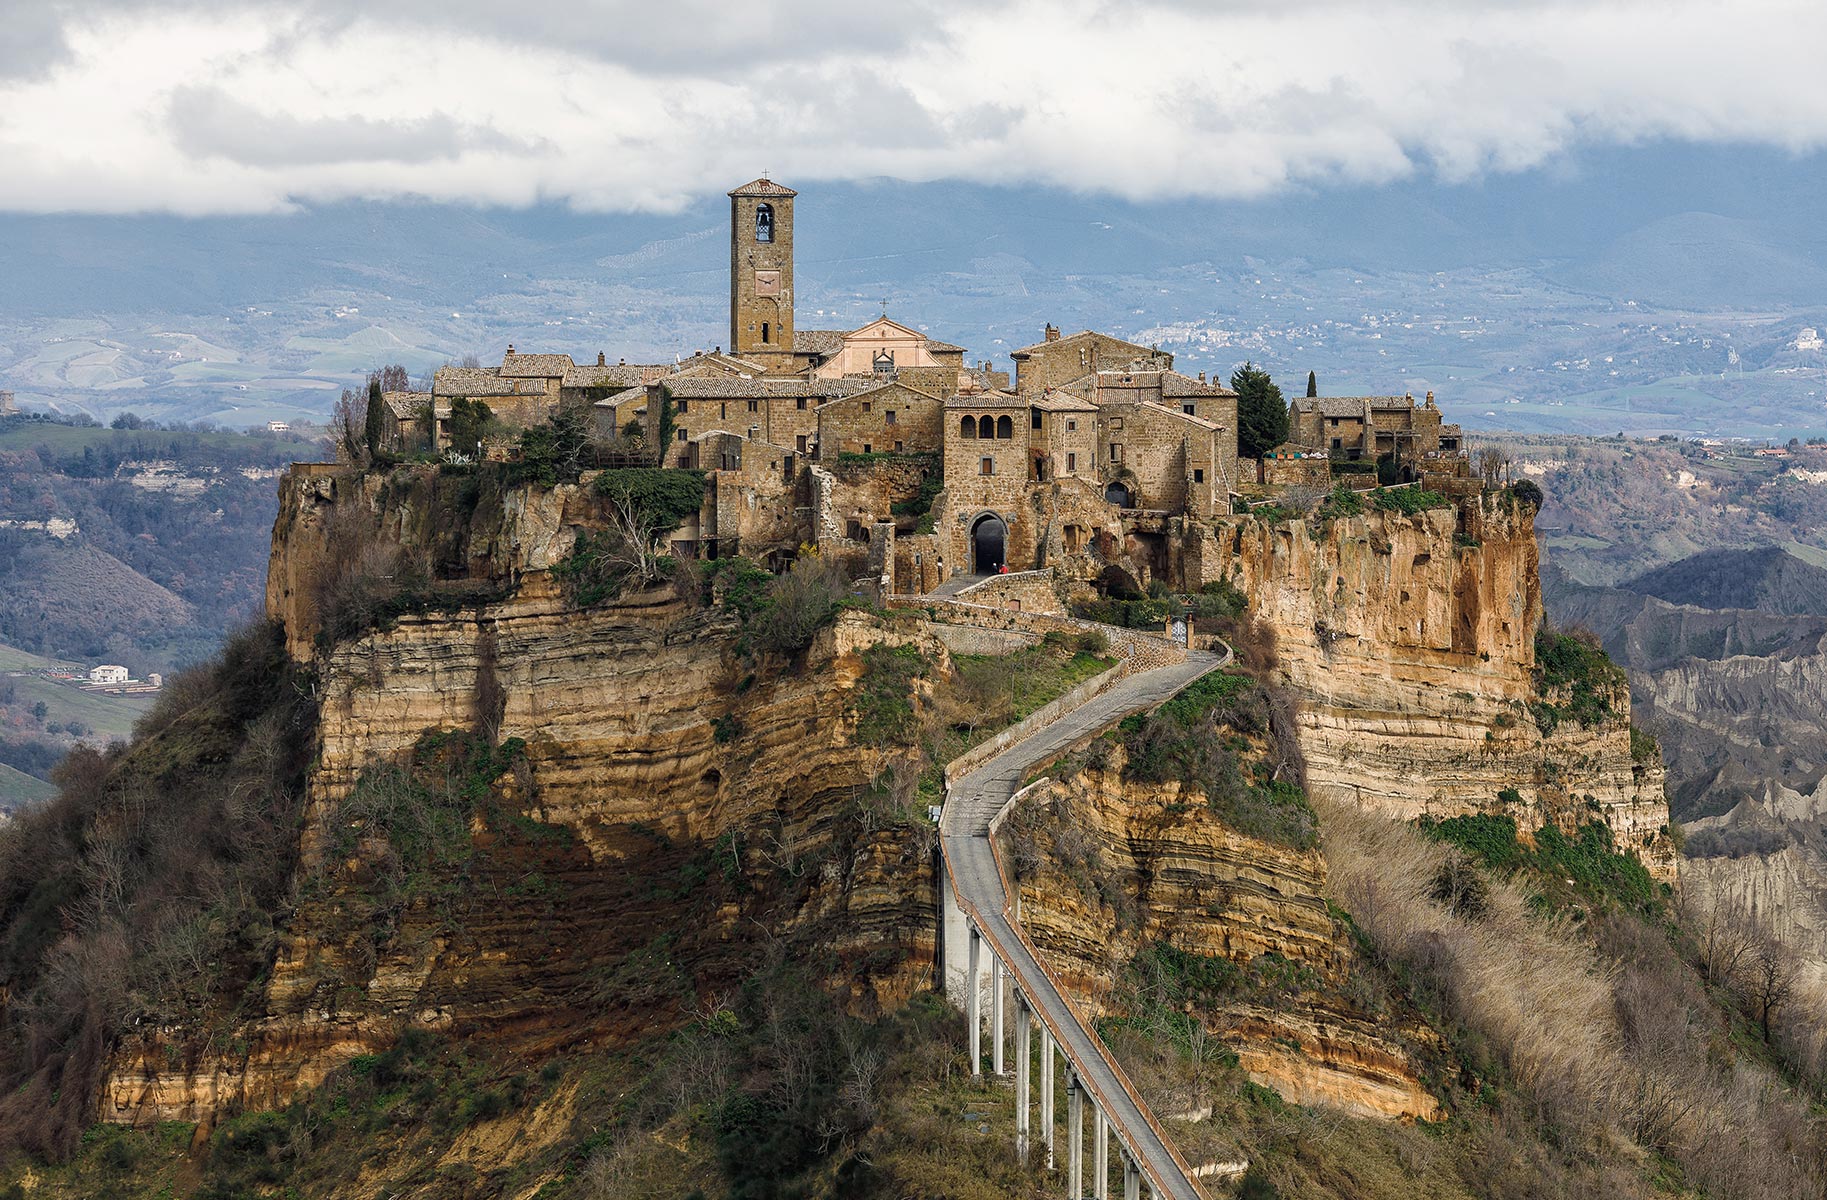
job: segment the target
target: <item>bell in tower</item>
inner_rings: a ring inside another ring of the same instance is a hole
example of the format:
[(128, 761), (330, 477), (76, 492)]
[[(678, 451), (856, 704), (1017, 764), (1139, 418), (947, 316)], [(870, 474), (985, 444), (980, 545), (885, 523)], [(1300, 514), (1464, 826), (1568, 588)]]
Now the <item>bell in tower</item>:
[(758, 359), (771, 370), (791, 371), (793, 365), (793, 191), (764, 177), (731, 191), (730, 345), (737, 356)]

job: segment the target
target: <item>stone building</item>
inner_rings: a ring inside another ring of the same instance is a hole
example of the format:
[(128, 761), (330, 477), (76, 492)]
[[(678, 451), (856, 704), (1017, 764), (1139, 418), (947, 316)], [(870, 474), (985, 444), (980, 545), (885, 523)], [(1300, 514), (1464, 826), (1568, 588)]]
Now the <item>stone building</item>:
[(16, 407), (14, 393), (9, 390), (0, 390), (0, 416), (13, 415), (18, 411)]
[(797, 347), (794, 332), (794, 233), (793, 202), (797, 192), (763, 177), (731, 191), (730, 341), (731, 354), (763, 363), (768, 370), (789, 375), (806, 364), (796, 360)]
[(938, 453), (943, 447), (942, 419), (945, 402), (938, 397), (897, 382), (887, 382), (869, 389), (828, 400), (817, 409), (817, 446), (821, 459), (840, 454), (900, 453)]
[(1045, 328), (1043, 341), (1011, 352), (1010, 356), (1015, 364), (1015, 390), (1021, 395), (1029, 395), (1065, 385), (1105, 370), (1125, 368), (1141, 362), (1153, 363), (1157, 369), (1172, 369), (1172, 355), (1090, 330), (1062, 337), (1059, 329), (1049, 324)]
[(1462, 448), (1462, 434), (1458, 424), (1444, 424), (1431, 391), (1419, 407), (1412, 396), (1300, 397), (1290, 404), (1290, 442), (1356, 459), (1391, 455), (1406, 465), (1437, 453), (1457, 454)]

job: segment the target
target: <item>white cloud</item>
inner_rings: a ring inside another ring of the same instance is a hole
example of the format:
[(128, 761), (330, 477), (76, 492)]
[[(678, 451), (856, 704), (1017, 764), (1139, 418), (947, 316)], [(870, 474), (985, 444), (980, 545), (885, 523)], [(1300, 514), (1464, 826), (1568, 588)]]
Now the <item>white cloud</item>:
[(877, 176), (1052, 184), (1137, 197), (1254, 195), (1290, 186), (1389, 181), (1424, 172), (1451, 179), (1536, 167), (1571, 149), (1665, 138), (1754, 143), (1810, 152), (1827, 142), (1827, 77), (1810, 59), (1827, 37), (1827, 6), (1759, 0), (1730, 5), (1640, 2), (1452, 4), (1389, 0), (1387, 4), (1044, 0), (858, 5), (849, 0), (589, 2), (404, 0), (384, 6), (340, 0), (247, 4), (227, 0), (89, 0), (82, 16), (36, 4), (0, 64), (0, 209), (250, 213), (351, 196), (404, 196), (516, 205), (555, 197), (589, 209), (663, 209), (768, 170), (789, 182)]

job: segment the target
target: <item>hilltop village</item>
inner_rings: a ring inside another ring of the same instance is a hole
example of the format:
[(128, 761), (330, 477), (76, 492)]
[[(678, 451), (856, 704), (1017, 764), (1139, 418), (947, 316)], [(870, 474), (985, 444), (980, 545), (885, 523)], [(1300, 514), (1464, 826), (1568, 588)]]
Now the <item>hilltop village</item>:
[(508, 350), (497, 368), (447, 367), (436, 371), (431, 392), (385, 392), (386, 437), (396, 453), (513, 459), (524, 431), (558, 422), (587, 433), (594, 461), (604, 466), (651, 465), (702, 470), (707, 482), (703, 508), (671, 534), (674, 553), (707, 559), (744, 555), (780, 570), (805, 548), (868, 560), (867, 576), (883, 593), (924, 594), (952, 579), (1051, 567), (1061, 577), (1130, 592), (1158, 579), (1178, 588), (1199, 587), (1197, 564), (1184, 561), (1189, 529), (1294, 494), (1310, 501), (1340, 483), (1359, 490), (1406, 482), (1453, 499), (1477, 495), (1458, 426), (1444, 422), (1432, 396), (1304, 397), (1290, 404), (1287, 441), (1257, 458), (1239, 454), (1238, 395), (1217, 380), (1176, 371), (1172, 354), (1092, 330), (1066, 334), (1049, 324), (1035, 343), (1012, 351), (1012, 374), (884, 315), (854, 330), (801, 329), (794, 313), (794, 190), (762, 177), (731, 192), (729, 342), (665, 365)]

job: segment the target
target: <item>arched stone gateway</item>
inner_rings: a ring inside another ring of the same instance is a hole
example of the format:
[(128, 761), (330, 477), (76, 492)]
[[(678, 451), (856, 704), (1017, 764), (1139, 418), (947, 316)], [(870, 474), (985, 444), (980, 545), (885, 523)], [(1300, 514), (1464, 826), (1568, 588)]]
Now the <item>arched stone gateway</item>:
[(1133, 493), (1130, 487), (1124, 482), (1119, 481), (1108, 484), (1105, 490), (1106, 502), (1122, 508), (1131, 508), (1135, 507)]
[(1001, 518), (993, 514), (986, 514), (978, 519), (973, 526), (971, 535), (973, 573), (981, 575), (997, 573), (1005, 564), (1007, 526)]

